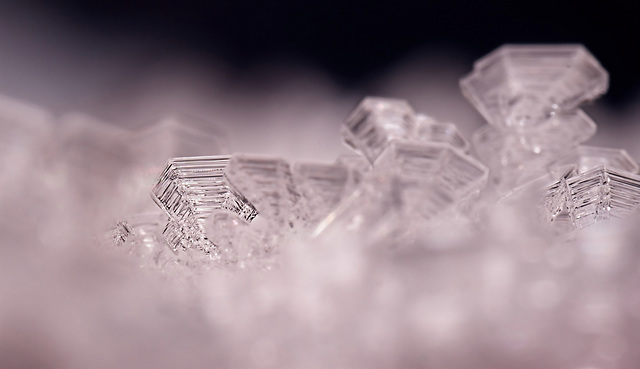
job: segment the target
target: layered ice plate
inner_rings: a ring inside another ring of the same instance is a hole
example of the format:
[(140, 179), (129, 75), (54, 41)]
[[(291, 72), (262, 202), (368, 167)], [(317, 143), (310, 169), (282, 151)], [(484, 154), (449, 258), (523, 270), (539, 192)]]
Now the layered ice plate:
[(524, 129), (538, 126), (543, 124), (556, 113), (574, 111), (583, 103), (594, 99), (606, 92), (608, 85), (608, 74), (594, 57), (582, 45), (504, 45), (475, 63), (473, 72), (461, 80), (460, 84), (463, 93), (489, 123), (497, 126)]

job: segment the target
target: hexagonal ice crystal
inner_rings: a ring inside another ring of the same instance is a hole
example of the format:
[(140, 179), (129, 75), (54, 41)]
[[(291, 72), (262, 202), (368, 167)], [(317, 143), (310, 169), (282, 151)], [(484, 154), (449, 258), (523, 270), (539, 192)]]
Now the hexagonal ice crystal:
[(355, 150), (360, 152), (373, 164), (392, 139), (397, 138), (409, 139), (414, 133), (416, 124), (414, 111), (405, 100), (371, 97), (367, 97), (360, 103), (348, 118), (342, 128), (342, 135), (346, 144)]
[(534, 127), (543, 124), (557, 112), (572, 112), (582, 103), (596, 98), (604, 93), (608, 87), (608, 75), (595, 58), (581, 45), (505, 45), (476, 62), (472, 73), (461, 80), (460, 84), (464, 94), (489, 123), (498, 126), (516, 128)]
[[(209, 253), (217, 250), (217, 244), (226, 242), (220, 234), (207, 234), (206, 229), (214, 227), (205, 226), (207, 219), (215, 213), (227, 211), (248, 223), (252, 221), (259, 212), (264, 223), (269, 225), (264, 229), (273, 239), (273, 244), (293, 226), (295, 215), (294, 208), (300, 197), (295, 188), (288, 163), (284, 159), (251, 155), (238, 154), (231, 156), (192, 157), (171, 159), (157, 180), (152, 192), (152, 196), (158, 205), (166, 211), (172, 218), (163, 233), (167, 242), (174, 250), (185, 249), (198, 249)], [(260, 238), (262, 235), (260, 227), (251, 227)]]
[(231, 158), (227, 156), (210, 156), (208, 157), (195, 157), (177, 158), (170, 160), (164, 170), (157, 179), (152, 191), (152, 198), (174, 221), (185, 221), (192, 217), (198, 220), (204, 220), (215, 210), (227, 210), (239, 215), (244, 220), (250, 222), (257, 214), (255, 207), (231, 184), (226, 173)]
[(560, 180), (548, 188), (545, 201), (550, 221), (558, 221), (571, 222), (575, 227), (580, 228), (587, 226), (596, 222), (614, 217), (620, 218), (637, 211), (640, 204), (640, 176), (616, 169), (600, 166), (579, 174), (563, 176)]

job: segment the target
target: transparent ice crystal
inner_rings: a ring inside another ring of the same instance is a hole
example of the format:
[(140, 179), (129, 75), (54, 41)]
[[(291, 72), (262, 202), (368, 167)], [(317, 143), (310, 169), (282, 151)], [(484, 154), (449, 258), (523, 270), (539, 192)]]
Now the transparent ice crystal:
[(470, 156), (456, 149), (451, 145), (434, 142), (428, 143), (394, 140), (376, 165), (375, 170), (397, 177), (404, 184), (417, 187), (429, 184), (440, 189), (442, 193), (447, 193), (451, 199), (459, 200), (480, 191), (486, 183), (488, 171), (484, 165)]
[(550, 215), (550, 220), (560, 222), (570, 222), (578, 229), (612, 217), (622, 218), (636, 211), (640, 204), (640, 176), (604, 166), (600, 166), (575, 175), (571, 173), (564, 176), (558, 181), (548, 188), (546, 198), (546, 207)]
[(241, 194), (255, 207), (262, 217), (268, 220), (271, 224), (273, 231), (280, 230), (286, 227), (291, 227), (294, 220), (293, 210), (300, 197), (294, 185), (290, 167), (287, 161), (277, 157), (241, 154), (234, 154), (231, 158), (225, 174), (228, 179)]
[(561, 121), (556, 119), (559, 114), (549, 120), (550, 124), (544, 129), (527, 131), (524, 135), (521, 131), (501, 129), (489, 124), (478, 129), (474, 134), (472, 140), (475, 151), (480, 159), (490, 167), (492, 182), (505, 190), (521, 185), (546, 173), (547, 168), (553, 161), (569, 152), (579, 144), (592, 136), (596, 130), (596, 125), (583, 111), (577, 111)]
[(592, 100), (603, 94), (608, 89), (608, 75), (595, 58), (581, 45), (505, 45), (476, 62), (472, 73), (460, 81), (462, 92), (485, 118), (490, 123), (496, 126), (512, 128), (529, 128), (541, 125), (558, 113), (574, 111), (583, 102)]
[(331, 212), (318, 226), (314, 232), (315, 237), (331, 237), (332, 234), (346, 232), (351, 233), (361, 241), (377, 245), (396, 245), (411, 239), (411, 235), (425, 228), (429, 222), (458, 206), (462, 205), (481, 191), (486, 183), (488, 171), (483, 164), (447, 143), (392, 140), (377, 161), (373, 171), (367, 174), (360, 185)]
[(204, 226), (206, 219), (199, 220), (192, 218), (188, 218), (181, 221), (177, 221), (173, 219), (169, 220), (162, 231), (162, 236), (171, 250), (176, 253), (180, 251), (194, 250), (212, 256), (217, 256), (217, 247), (214, 243), (210, 241), (206, 234)]
[(258, 214), (255, 208), (230, 182), (225, 172), (232, 157), (226, 156), (211, 156), (207, 157), (191, 157), (170, 159), (165, 168), (158, 178), (152, 190), (152, 198), (174, 221), (185, 221), (191, 218), (204, 221), (215, 210), (228, 210), (238, 215), (248, 223)]
[(309, 163), (296, 163), (293, 167), (293, 175), (296, 186), (301, 196), (300, 207), (306, 223), (314, 224), (331, 212), (339, 202), (355, 189), (361, 178), (362, 173), (345, 165), (335, 164)]
[(201, 250), (208, 254), (215, 253), (215, 245), (207, 238), (204, 228), (204, 223), (213, 212), (220, 210), (229, 211), (239, 216), (243, 221), (250, 222), (255, 218), (258, 213), (254, 206), (231, 184), (226, 174), (231, 158), (227, 156), (210, 156), (208, 157), (197, 157), (177, 158), (170, 160), (164, 170), (157, 179), (152, 191), (152, 199), (172, 218), (167, 224), (162, 234), (169, 246), (175, 251), (179, 250), (194, 249)]
[(164, 267), (175, 259), (163, 239), (161, 233), (168, 220), (167, 214), (155, 212), (156, 213), (143, 213), (130, 216), (125, 220), (118, 222), (112, 232), (113, 240), (118, 247), (124, 249), (130, 254), (138, 259), (140, 266), (144, 268), (157, 267)]
[(367, 97), (360, 103), (347, 119), (342, 129), (342, 135), (346, 144), (355, 150), (360, 152), (373, 164), (392, 139), (402, 138), (407, 139), (414, 134), (416, 125), (415, 113), (410, 105), (405, 100), (371, 97)]
[(606, 91), (608, 84), (608, 74), (591, 55), (581, 45), (534, 45), (520, 46), (508, 45), (502, 47), (475, 63), (473, 72), (461, 80), (460, 84), (464, 94), (490, 124), (477, 131), (473, 138), (474, 147), (480, 158), (490, 166), (492, 182), (500, 192), (507, 191), (545, 173), (544, 170), (551, 162), (590, 138), (596, 132), (596, 125), (579, 107), (582, 103), (595, 99)]
[(270, 248), (276, 247), (281, 237), (286, 235), (291, 229), (297, 217), (295, 209), (300, 196), (295, 189), (289, 163), (279, 158), (240, 154), (228, 156), (193, 157), (172, 159), (158, 178), (152, 192), (152, 196), (158, 205), (169, 214), (171, 220), (164, 229), (163, 236), (173, 251), (193, 249), (218, 257), (218, 244), (228, 242), (221, 233), (208, 232), (206, 228), (213, 229), (208, 218), (216, 214), (212, 221), (221, 218), (220, 212), (230, 213), (245, 223), (251, 223), (258, 214), (268, 226), (261, 228), (257, 226), (249, 228), (256, 236), (265, 238), (265, 247)]

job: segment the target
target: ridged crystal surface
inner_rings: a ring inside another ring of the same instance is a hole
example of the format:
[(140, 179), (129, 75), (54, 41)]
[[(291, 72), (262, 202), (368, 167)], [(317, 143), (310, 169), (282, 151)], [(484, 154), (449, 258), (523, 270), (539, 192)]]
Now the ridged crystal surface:
[(499, 192), (505, 192), (544, 174), (551, 163), (591, 137), (596, 132), (596, 124), (579, 107), (582, 103), (596, 98), (606, 91), (608, 84), (608, 74), (591, 55), (581, 45), (534, 45), (520, 46), (508, 45), (502, 47), (475, 63), (473, 72), (461, 80), (460, 84), (464, 94), (490, 124), (477, 130), (473, 138), (474, 149), (482, 160), (488, 164), (491, 170), (491, 182)]
[(190, 116), (182, 115), (173, 115), (157, 120), (131, 132), (124, 136), (123, 142), (126, 148), (131, 154), (132, 165), (122, 183), (127, 190), (128, 202), (132, 212), (139, 213), (153, 211), (156, 207), (149, 199), (148, 193), (150, 187), (169, 159), (177, 157), (207, 156), (224, 154), (229, 151), (226, 146), (226, 135), (215, 125), (211, 122)]
[(453, 147), (462, 151), (467, 152), (469, 148), (469, 143), (460, 133), (455, 125), (451, 123), (441, 123), (428, 116), (419, 113), (416, 117), (416, 132), (412, 138), (418, 141), (431, 142), (437, 142), (449, 144)]
[(195, 219), (191, 218), (181, 221), (177, 221), (172, 219), (167, 222), (162, 232), (162, 236), (169, 247), (174, 252), (190, 250), (194, 250), (208, 254), (217, 255), (217, 246), (210, 240), (205, 231), (204, 224), (206, 220), (199, 221)]
[(307, 163), (295, 163), (292, 169), (294, 181), (297, 189), (301, 196), (301, 205), (306, 222), (315, 223), (324, 217), (345, 197), (354, 190), (360, 179), (361, 174), (346, 166), (337, 164)]
[(398, 177), (401, 182), (414, 184), (422, 184), (429, 183), (445, 192), (450, 194), (453, 199), (460, 199), (482, 188), (486, 183), (488, 172), (485, 166), (473, 158), (447, 144), (437, 143), (423, 143), (407, 141), (393, 141), (378, 162), (375, 169), (389, 173)]
[(608, 87), (608, 75), (595, 58), (581, 45), (505, 45), (476, 62), (472, 73), (461, 80), (462, 92), (492, 125), (517, 128), (526, 128), (542, 124), (558, 112), (571, 112), (585, 101), (593, 100), (604, 93)]
[(596, 125), (583, 111), (579, 111), (562, 120), (551, 118), (545, 126), (525, 131), (502, 129), (489, 124), (478, 129), (474, 134), (472, 140), (476, 152), (480, 159), (490, 167), (492, 182), (503, 188), (510, 188), (524, 183), (545, 173), (550, 163), (570, 152), (582, 142), (591, 137), (596, 132)]
[(415, 118), (415, 113), (410, 105), (405, 100), (371, 97), (367, 97), (360, 103), (347, 119), (342, 129), (343, 140), (350, 147), (360, 152), (373, 164), (392, 139), (403, 138), (408, 139), (414, 134), (416, 125)]
[(549, 212), (551, 221), (570, 221), (576, 228), (582, 228), (591, 224), (614, 217), (620, 218), (635, 212), (640, 204), (640, 176), (616, 169), (600, 166), (579, 174), (563, 176), (560, 180), (548, 188), (546, 199), (547, 208)]
[(255, 207), (262, 217), (271, 222), (274, 231), (282, 227), (289, 227), (294, 217), (292, 211), (300, 196), (296, 190), (288, 162), (280, 158), (275, 157), (241, 154), (235, 154), (231, 158), (226, 172), (226, 176), (236, 189)]
[(178, 158), (170, 160), (165, 168), (158, 178), (152, 190), (152, 199), (176, 221), (185, 221), (190, 218), (194, 218), (198, 220), (204, 220), (215, 210), (228, 210), (238, 215), (246, 221), (250, 222), (257, 214), (255, 207), (243, 196), (236, 189), (229, 181), (225, 173), (230, 161), (230, 156), (212, 156), (208, 157), (196, 157)]
[(376, 245), (395, 244), (410, 240), (412, 234), (425, 228), (429, 221), (478, 194), (486, 184), (488, 171), (484, 165), (465, 153), (446, 143), (392, 140), (384, 152), (377, 161), (373, 171), (367, 174), (358, 188), (347, 197), (326, 217), (319, 224), (313, 234), (318, 237), (336, 232), (351, 232)]

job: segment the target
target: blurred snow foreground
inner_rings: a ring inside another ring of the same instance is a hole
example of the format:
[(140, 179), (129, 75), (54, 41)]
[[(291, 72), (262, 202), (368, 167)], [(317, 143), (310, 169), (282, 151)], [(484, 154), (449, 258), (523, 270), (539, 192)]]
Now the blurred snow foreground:
[(638, 368), (640, 357), (640, 253), (636, 211), (640, 203), (640, 168), (622, 149), (582, 146), (595, 132), (595, 124), (579, 107), (607, 91), (608, 74), (582, 46), (559, 46), (504, 46), (481, 59), (461, 82), (463, 93), (488, 122), (468, 142), (453, 125), (416, 112), (405, 100), (366, 97), (345, 121), (341, 136), (355, 154), (337, 157), (333, 163), (292, 162), (276, 157), (232, 153), (220, 128), (191, 117), (177, 115), (132, 132), (76, 113), (56, 119), (37, 108), (7, 98), (0, 100), (0, 155), (3, 254), (0, 258), (0, 368), (191, 368), (560, 368), (575, 369)]

